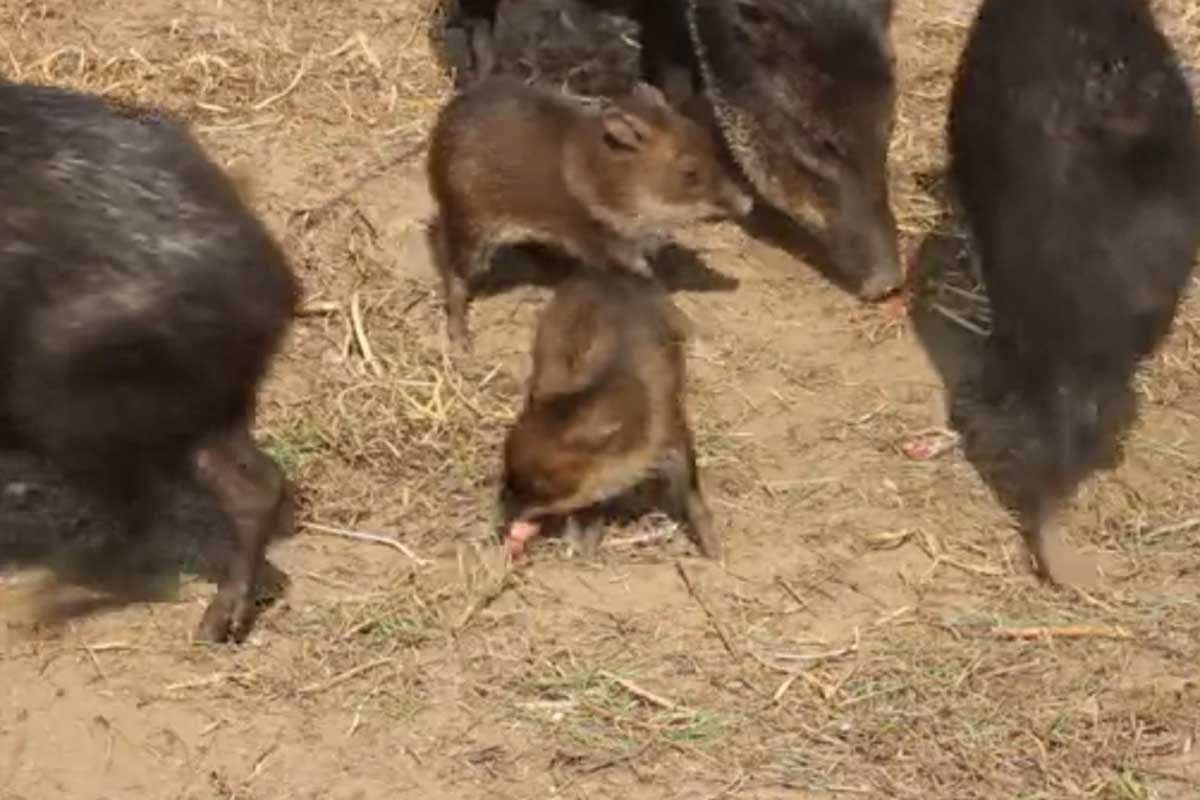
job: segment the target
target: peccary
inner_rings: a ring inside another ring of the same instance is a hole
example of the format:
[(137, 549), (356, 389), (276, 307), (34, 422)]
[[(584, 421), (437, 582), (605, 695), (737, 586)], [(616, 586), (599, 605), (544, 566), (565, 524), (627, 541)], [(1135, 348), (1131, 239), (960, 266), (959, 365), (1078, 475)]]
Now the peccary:
[[(524, 408), (505, 439), (500, 511), (511, 551), (518, 554), (546, 520), (573, 516), (620, 495), (652, 475), (663, 479), (668, 507), (683, 519), (703, 555), (720, 558), (721, 543), (699, 485), (691, 432), (685, 410), (685, 345), (688, 323), (661, 288), (630, 275), (582, 272), (562, 283), (539, 321), (533, 347), (533, 368)], [(604, 529), (594, 519), (578, 534), (585, 553), (598, 545)]]
[(493, 28), (498, 0), (444, 0), (441, 4), (441, 23), (438, 27), (440, 41), (436, 42), (436, 49), (442, 54), (444, 63), (452, 72), (458, 88), (493, 73), (496, 63)]
[(1136, 418), (1131, 382), (1141, 360), (1152, 354), (1170, 329), (1200, 245), (1200, 139), (1191, 96), (1176, 57), (1144, 0), (985, 0), (975, 19), (955, 77), (948, 123), (952, 186), (967, 225), (994, 315), (982, 374), (985, 399), (994, 404), (1013, 392), (1024, 399), (1039, 421), (1049, 455), (1023, 492), (1024, 531), (1041, 572), (1046, 573), (1042, 526), (1048, 515), (1092, 468), (1116, 465), (1109, 455), (1120, 428)]
[(493, 75), (504, 75), (576, 94), (594, 96), (614, 96), (628, 92), (638, 80), (642, 56), (638, 21), (630, 12), (642, 4), (637, 0), (479, 0), (464, 4), (443, 26), (442, 47), (460, 88)]
[(299, 289), (285, 256), (221, 169), (208, 158), (183, 124), (166, 115), (119, 113), (96, 97), (59, 88), (0, 81), (0, 414), (19, 446), (47, 458), (122, 520), (121, 561), (134, 564), (148, 548), (172, 482), (196, 476), (211, 489), (236, 529), (236, 551), (198, 628), (200, 638), (215, 640), (244, 636), (252, 615), (254, 594), (269, 538), (290, 533), (291, 491), (274, 462), (256, 447), (249, 431), (255, 415), (257, 389), (290, 324)]
[(900, 286), (903, 276), (899, 261), (896, 226), (889, 198), (887, 167), (896, 91), (892, 48), (890, 42), (891, 0), (686, 0), (689, 29), (707, 97), (731, 154), (763, 199), (798, 222), (812, 199), (825, 219), (829, 252), (837, 273), (865, 299), (879, 299)]
[(449, 337), (458, 349), (469, 347), (467, 308), (472, 280), (486, 271), (495, 248), (530, 240), (552, 245), (592, 266), (620, 266), (650, 278), (647, 256), (675, 226), (709, 217), (742, 216), (750, 211), (752, 200), (719, 160), (716, 140), (704, 129), (668, 108), (658, 91), (642, 83), (629, 94), (594, 109), (555, 92), (503, 77), (482, 81), (453, 98), (442, 111), (433, 130), (427, 167), (429, 184), (439, 212), (429, 231), (436, 264), (443, 280)]

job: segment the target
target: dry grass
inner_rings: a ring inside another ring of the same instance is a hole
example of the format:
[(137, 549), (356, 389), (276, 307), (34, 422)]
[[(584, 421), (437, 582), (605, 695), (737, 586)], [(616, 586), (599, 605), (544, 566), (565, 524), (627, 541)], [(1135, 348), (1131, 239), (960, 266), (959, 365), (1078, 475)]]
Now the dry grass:
[[(680, 295), (701, 330), (692, 350), (692, 407), (705, 483), (735, 555), (727, 571), (689, 559), (686, 538), (653, 516), (612, 534), (599, 562), (566, 561), (546, 542), (527, 569), (500, 564), (488, 537), (498, 444), (518, 405), (529, 337), (542, 292), (529, 289), (473, 307), (473, 323), (484, 332), (481, 357), (457, 367), (446, 357), (437, 289), (424, 254), (421, 144), (450, 83), (431, 59), (426, 38), (433, 2), (104, 3), (91, 9), (21, 0), (0, 8), (0, 61), (9, 76), (96, 90), (117, 101), (161, 105), (188, 117), (217, 158), (254, 167), (257, 204), (290, 251), (307, 287), (308, 307), (268, 387), (261, 437), (302, 488), (308, 531), (282, 548), (293, 591), (265, 612), (251, 646), (233, 651), (178, 643), (198, 605), (123, 612), (113, 633), (92, 621), (60, 640), (21, 646), (12, 661), (31, 675), (63, 661), (139, 706), (247, 726), (245, 771), (212, 768), (217, 796), (298, 796), (287, 769), (303, 771), (305, 755), (281, 756), (252, 726), (276, 713), (315, 731), (310, 753), (354, 745), (342, 768), (362, 774), (410, 756), (429, 797), (628, 797), (1179, 798), (1200, 796), (1196, 750), (1200, 625), (1196, 498), (1200, 495), (1200, 455), (1192, 432), (1200, 408), (1200, 302), (1186, 305), (1172, 340), (1141, 380), (1147, 416), (1134, 433), (1126, 467), (1088, 483), (1068, 516), (1072, 540), (1101, 559), (1107, 581), (1085, 594), (1036, 586), (998, 504), (939, 425), (940, 385), (902, 319), (885, 309), (862, 307), (795, 267), (773, 269), (728, 228), (691, 231), (687, 241), (743, 284), (735, 293)], [(893, 151), (894, 204), (910, 256), (930, 238), (956, 249), (957, 230), (938, 197), (946, 89), (974, 4), (917, 0), (899, 4), (897, 34), (903, 91)], [(936, 304), (954, 328), (987, 328), (986, 300), (961, 276), (921, 288), (915, 302)], [(1200, 57), (1200, 15), (1189, 2), (1157, 2), (1174, 40), (1193, 60)], [(917, 441), (931, 456), (906, 458)]]

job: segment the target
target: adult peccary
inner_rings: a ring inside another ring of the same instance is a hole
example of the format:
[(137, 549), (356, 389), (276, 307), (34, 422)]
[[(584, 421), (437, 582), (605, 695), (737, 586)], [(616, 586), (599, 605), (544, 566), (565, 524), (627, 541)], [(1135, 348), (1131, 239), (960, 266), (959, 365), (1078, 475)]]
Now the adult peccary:
[(640, 78), (641, 51), (638, 21), (631, 13), (640, 4), (639, 0), (469, 0), (453, 10), (442, 29), (442, 49), (460, 88), (497, 74), (581, 95), (613, 96), (628, 92)]
[(529, 86), (509, 77), (484, 80), (454, 97), (441, 112), (433, 130), (427, 166), (430, 188), (439, 210), (430, 230), (436, 265), (443, 281), (449, 337), (458, 349), (469, 346), (467, 307), (473, 280), (487, 270), (497, 247), (531, 240), (552, 245), (592, 267), (617, 266), (650, 277), (649, 257), (675, 226), (710, 217), (737, 217), (750, 212), (752, 200), (720, 161), (716, 141), (709, 131), (670, 109), (658, 91), (641, 83), (627, 94), (594, 108), (551, 90)]
[(1041, 572), (1047, 573), (1042, 527), (1051, 511), (1093, 467), (1112, 465), (1116, 435), (1137, 416), (1131, 383), (1140, 362), (1152, 354), (1170, 329), (1200, 245), (1200, 137), (1191, 95), (1172, 48), (1144, 0), (985, 0), (975, 19), (959, 64), (947, 124), (954, 193), (965, 217), (994, 316), (983, 372), (983, 393), (991, 403), (1014, 391), (1036, 412), (1049, 453), (1046, 467), (1029, 474), (1023, 493), (1024, 530)]
[(53, 87), (0, 81), (0, 420), (18, 445), (52, 462), (123, 521), (123, 538), (110, 546), (115, 566), (136, 564), (149, 548), (172, 481), (196, 476), (212, 490), (233, 525), (237, 540), (234, 554), (197, 631), (208, 641), (244, 636), (251, 621), (256, 587), (269, 538), (290, 532), (292, 497), (278, 468), (250, 437), (258, 387), (291, 322), (299, 288), (284, 254), (220, 168), (209, 159), (185, 127), (167, 115), (117, 113), (97, 97)]
[(876, 299), (891, 293), (903, 280), (898, 254), (896, 226), (888, 194), (888, 152), (896, 94), (893, 51), (890, 42), (891, 0), (675, 0), (685, 3), (695, 57), (716, 121), (733, 157), (765, 201), (799, 222), (811, 200), (824, 216), (828, 249), (836, 271), (866, 299)]

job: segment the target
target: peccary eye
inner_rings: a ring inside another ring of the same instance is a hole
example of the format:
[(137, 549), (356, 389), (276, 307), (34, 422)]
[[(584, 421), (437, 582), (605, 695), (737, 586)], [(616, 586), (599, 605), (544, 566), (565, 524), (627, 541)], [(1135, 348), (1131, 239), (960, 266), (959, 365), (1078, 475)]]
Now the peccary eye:
[(684, 170), (682, 176), (685, 184), (690, 187), (694, 187), (699, 185), (701, 176), (699, 170), (694, 167), (689, 167)]

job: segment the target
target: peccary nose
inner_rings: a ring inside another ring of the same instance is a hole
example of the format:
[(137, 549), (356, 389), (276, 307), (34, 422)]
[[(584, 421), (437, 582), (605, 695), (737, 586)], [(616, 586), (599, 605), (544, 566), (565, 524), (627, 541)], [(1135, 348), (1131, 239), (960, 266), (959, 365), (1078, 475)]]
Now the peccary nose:
[(877, 225), (865, 231), (859, 230), (843, 231), (835, 239), (835, 258), (845, 276), (858, 276), (857, 294), (862, 299), (869, 302), (880, 300), (899, 289), (904, 281), (894, 230), (890, 225)]
[(879, 300), (891, 294), (900, 288), (903, 282), (903, 278), (898, 265), (889, 265), (885, 267), (877, 268), (861, 282), (858, 293), (864, 300), (871, 301)]

